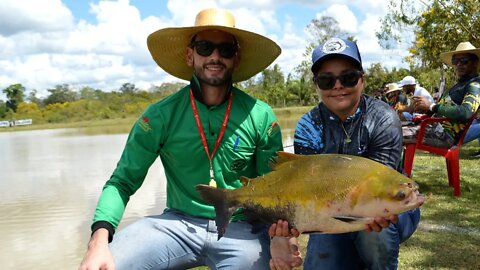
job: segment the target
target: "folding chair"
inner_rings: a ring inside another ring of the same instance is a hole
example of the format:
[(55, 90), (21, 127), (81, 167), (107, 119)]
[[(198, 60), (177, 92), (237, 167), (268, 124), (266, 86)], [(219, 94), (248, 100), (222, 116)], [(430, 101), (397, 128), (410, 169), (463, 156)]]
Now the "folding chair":
[(427, 117), (421, 117), (419, 120), (421, 121), (419, 130), (416, 141), (415, 143), (408, 143), (404, 145), (404, 151), (403, 160), (404, 172), (409, 176), (411, 176), (412, 172), (414, 157), (416, 150), (422, 150), (445, 157), (448, 175), (449, 186), (454, 187), (454, 196), (460, 196), (460, 179), (459, 156), (459, 152), (465, 136), (472, 122), (475, 118), (480, 109), (479, 108), (475, 114), (469, 120), (464, 128), (462, 133), (457, 143), (450, 148), (439, 148), (423, 144), (423, 140), (426, 126), (431, 123), (449, 121), (449, 118)]

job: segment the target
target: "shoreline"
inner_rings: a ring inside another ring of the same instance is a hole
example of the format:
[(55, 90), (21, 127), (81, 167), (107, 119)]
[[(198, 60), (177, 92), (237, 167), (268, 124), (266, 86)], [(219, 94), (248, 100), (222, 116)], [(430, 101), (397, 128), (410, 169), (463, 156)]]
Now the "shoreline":
[[(133, 124), (136, 121), (137, 117), (128, 117), (126, 118), (100, 119), (81, 121), (76, 122), (56, 123), (44, 123), (21, 126), (6, 127), (0, 128), (0, 133), (5, 132), (25, 131), (36, 130), (52, 129), (73, 128), (83, 128), (106, 127), (124, 127), (128, 126), (130, 128)], [(293, 107), (273, 108), (273, 110), (278, 117), (283, 117), (291, 115), (302, 115), (311, 109), (314, 106), (306, 106), (302, 107)]]

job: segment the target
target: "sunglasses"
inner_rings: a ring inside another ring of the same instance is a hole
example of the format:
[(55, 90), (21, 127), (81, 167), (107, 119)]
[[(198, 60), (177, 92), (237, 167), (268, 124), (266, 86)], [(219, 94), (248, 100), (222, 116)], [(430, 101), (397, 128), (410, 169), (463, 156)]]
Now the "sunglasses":
[(458, 58), (452, 57), (451, 61), (452, 63), (452, 65), (459, 65), (457, 64), (465, 65), (469, 63), (472, 59), (470, 57), (466, 57)]
[(315, 77), (314, 76), (314, 81), (318, 87), (322, 90), (328, 90), (332, 89), (335, 85), (337, 80), (339, 80), (341, 84), (345, 87), (353, 87), (358, 84), (358, 80), (362, 77), (363, 73), (361, 71), (355, 70), (350, 70), (352, 71), (347, 71), (338, 76), (336, 76), (327, 73), (319, 74)]
[(231, 58), (235, 55), (238, 49), (238, 47), (236, 43), (228, 43), (228, 42), (217, 44), (213, 43), (209, 41), (205, 41), (201, 40), (203, 41), (194, 41), (190, 46), (191, 48), (195, 48), (196, 52), (200, 55), (205, 57), (211, 55), (215, 49), (218, 49), (218, 51), (221, 57), (230, 59)]

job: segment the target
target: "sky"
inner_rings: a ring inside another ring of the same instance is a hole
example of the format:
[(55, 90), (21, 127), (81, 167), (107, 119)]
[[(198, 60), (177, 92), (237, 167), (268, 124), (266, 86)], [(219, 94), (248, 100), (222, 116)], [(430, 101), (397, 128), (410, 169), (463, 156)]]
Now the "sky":
[[(387, 68), (408, 66), (401, 60), (409, 53), (406, 49), (398, 48), (389, 50), (381, 48), (374, 33), (380, 29), (380, 19), (387, 14), (388, 0), (260, 0), (251, 1), (219, 0), (73, 0), (1, 0), (0, 13), (0, 89), (4, 89), (12, 84), (20, 83), (27, 89), (26, 94), (35, 89), (38, 97), (45, 98), (49, 93), (46, 89), (51, 89), (60, 84), (69, 84), (74, 90), (87, 86), (105, 91), (117, 90), (125, 83), (134, 83), (137, 88), (144, 89), (167, 82), (182, 81), (166, 73), (155, 64), (146, 46), (146, 40), (149, 34), (161, 28), (172, 27), (192, 26), (196, 14), (202, 9), (216, 7), (228, 9), (235, 15), (236, 27), (264, 35), (277, 42), (282, 49), (282, 53), (273, 64), (278, 64), (284, 74), (293, 72), (294, 67), (305, 59), (304, 54), (307, 44), (313, 41), (305, 29), (311, 20), (323, 16), (331, 16), (337, 20), (341, 29), (350, 32), (356, 38), (362, 57), (364, 68), (368, 68), (370, 64), (379, 62)], [(6, 100), (5, 96), (0, 90), (0, 99)]]

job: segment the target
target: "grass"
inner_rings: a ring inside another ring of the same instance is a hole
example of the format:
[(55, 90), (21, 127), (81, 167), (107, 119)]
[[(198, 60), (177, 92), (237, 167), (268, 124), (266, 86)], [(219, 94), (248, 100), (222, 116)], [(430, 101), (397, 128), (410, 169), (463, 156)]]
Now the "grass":
[[(422, 193), (432, 193), (431, 197), (422, 207), (422, 214), (420, 226), (410, 239), (401, 244), (398, 269), (480, 269), (480, 209), (480, 160), (471, 158), (472, 154), (478, 152), (480, 148), (477, 142), (472, 142), (463, 146), (460, 153), (461, 187), (462, 196), (458, 197), (453, 197), (453, 188), (448, 187), (448, 181), (445, 161), (443, 157), (421, 151), (417, 151), (414, 162), (413, 177), (419, 185)], [(305, 255), (305, 247), (309, 236), (302, 235), (299, 239), (303, 256)], [(204, 270), (208, 267), (200, 267), (195, 270)]]
[(472, 154), (478, 152), (480, 148), (477, 142), (472, 142), (463, 146), (460, 153), (461, 197), (453, 197), (453, 189), (448, 186), (448, 181), (445, 162), (443, 157), (420, 151), (416, 153), (413, 172), (413, 178), (418, 182), (423, 193), (432, 193), (431, 197), (422, 208), (422, 217), (419, 229), (409, 240), (401, 245), (399, 263), (399, 269), (480, 269), (480, 249), (478, 245), (480, 241), (480, 165), (480, 160), (471, 158)]

